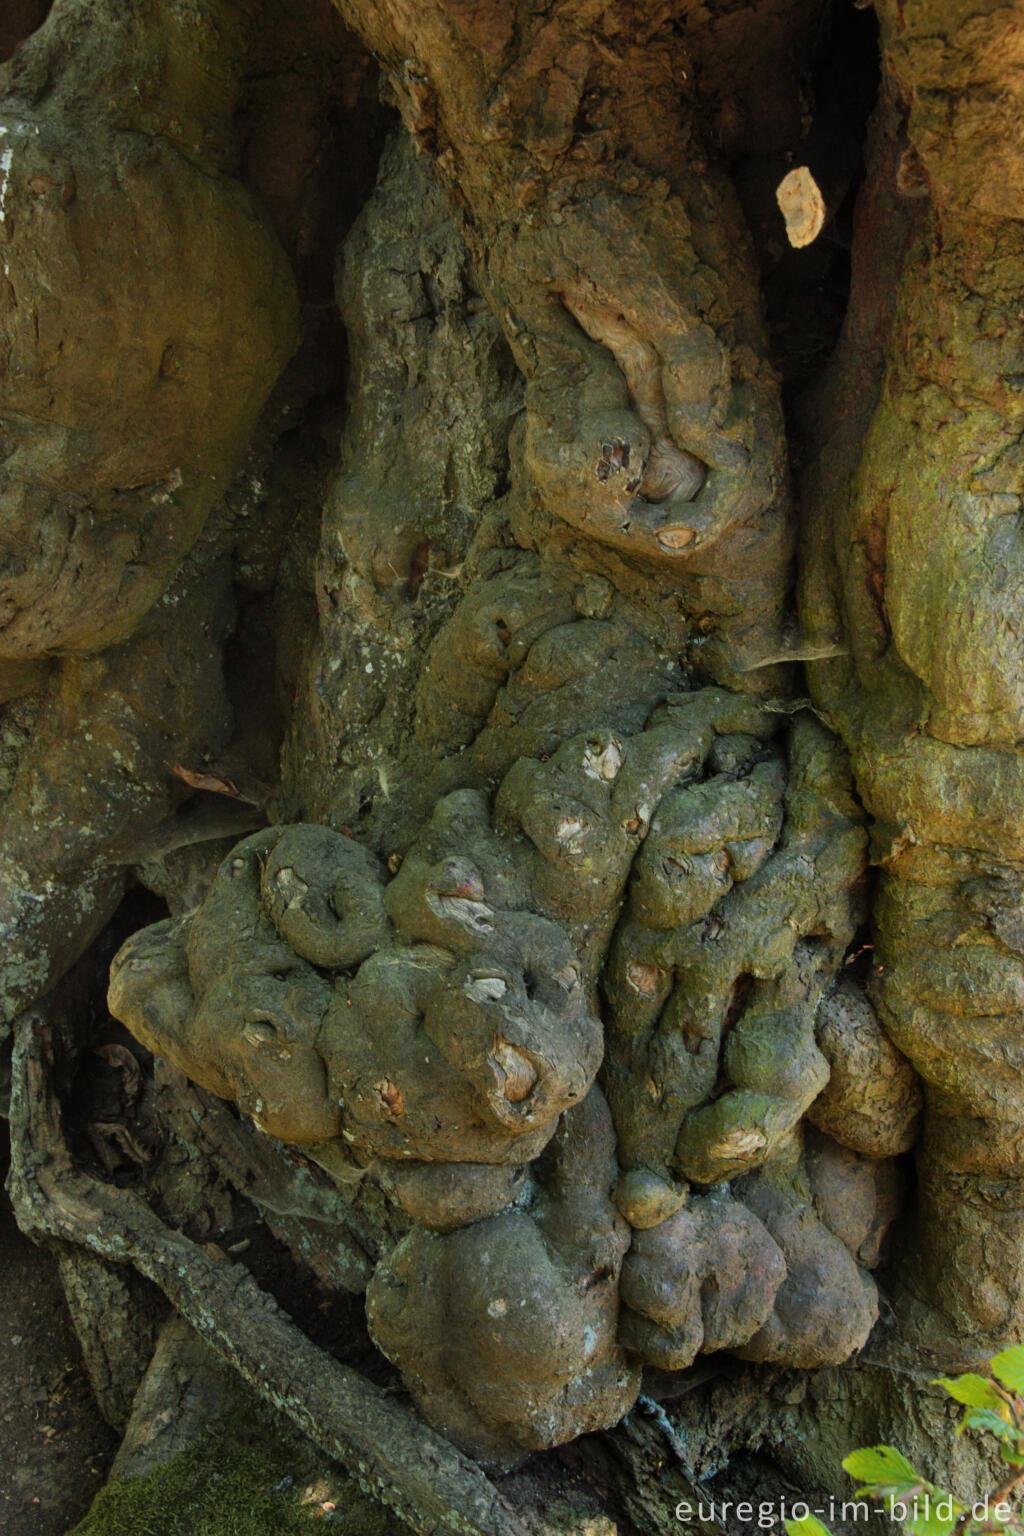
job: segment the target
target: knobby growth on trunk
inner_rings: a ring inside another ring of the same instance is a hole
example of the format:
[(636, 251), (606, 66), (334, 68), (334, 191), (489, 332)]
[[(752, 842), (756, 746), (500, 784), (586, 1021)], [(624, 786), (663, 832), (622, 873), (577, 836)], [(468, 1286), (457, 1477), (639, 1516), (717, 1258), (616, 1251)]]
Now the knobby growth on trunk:
[[(13, 1038), (11, 1193), (25, 1228), (58, 1244), (76, 1319), (108, 1412), (123, 1421), (160, 1321), (153, 1285), (252, 1382), (422, 1530), (542, 1529), (537, 1499), (505, 1503), (467, 1457), (501, 1468), (621, 1421), (642, 1397), (694, 1389), (707, 1452), (770, 1430), (751, 1404), (787, 1371), (841, 1366), (866, 1345), (885, 1371), (977, 1361), (1024, 1332), (1019, 1012), (1023, 999), (1019, 489), (1023, 157), (1015, 135), (1019, 22), (996, 0), (760, 0), (744, 9), (714, 0), (479, 0), (147, 0), (16, 7), (0, 76), (0, 583), (2, 1008)], [(304, 1338), (253, 1285), (190, 1241), (245, 1196), (317, 1285), (364, 1295), (370, 1331), (423, 1416), (396, 1406)], [(633, 1435), (633, 1494), (589, 1467), (617, 1513), (645, 1529), (643, 1435)], [(128, 1343), (116, 1360), (97, 1342), (96, 1314), (116, 1297)], [(98, 977), (112, 960), (110, 1010), (139, 1043), (128, 1049), (96, 1002)], [(81, 1108), (99, 1078), (116, 1110)], [(854, 1391), (883, 1413), (870, 1370)]]

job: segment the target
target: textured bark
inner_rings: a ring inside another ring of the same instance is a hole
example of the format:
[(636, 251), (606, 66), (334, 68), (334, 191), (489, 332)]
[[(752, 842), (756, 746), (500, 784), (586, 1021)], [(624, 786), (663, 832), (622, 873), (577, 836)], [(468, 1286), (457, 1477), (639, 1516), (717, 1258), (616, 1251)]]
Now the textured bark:
[[(821, 394), (819, 431), (826, 446), (808, 477), (804, 620), (811, 634), (845, 638), (851, 658), (811, 667), (812, 687), (849, 742), (860, 792), (873, 818), (874, 857), (883, 872), (873, 914), (878, 941), (871, 989), (887, 1031), (924, 1079), (927, 1112), (919, 1157), (918, 1234), (903, 1256), (906, 1332), (914, 1351), (977, 1363), (1021, 1330), (1020, 1077), (1017, 1027), (1023, 974), (1015, 922), (1021, 891), (1019, 820), (1021, 669), (1015, 520), (1018, 508), (1020, 318), (1017, 309), (1022, 253), (1018, 202), (1019, 156), (988, 94), (1007, 80), (1007, 11), (919, 7), (882, 12), (884, 54), (909, 138), (876, 137), (876, 154), (891, 186), (929, 193), (912, 220), (894, 218), (880, 197), (864, 207), (858, 239), (865, 291), (850, 316), (875, 325), (874, 336), (848, 329)], [(935, 116), (940, 95), (954, 103), (952, 118)]]
[[(1024, 1331), (1019, 1125), (1021, 660), (1017, 563), (1022, 158), (1005, 102), (1017, 92), (1015, 16), (1000, 4), (879, 3), (881, 86), (871, 23), (845, 5), (489, 0), (153, 1), (57, 0), (47, 18), (22, 6), (0, 51), (0, 343), (5, 361), (0, 469), (0, 696), (4, 697), (0, 998), (8, 1028), (104, 930), (134, 880), (163, 897), (170, 916), (133, 933), (113, 963), (110, 1010), (159, 1061), (134, 1114), (157, 1148), (187, 1148), (195, 1174), (241, 1193), (321, 1286), (364, 1292), (373, 1336), (432, 1425), (469, 1456), (504, 1467), (624, 1419), (648, 1379), (670, 1398), (701, 1354), (726, 1381), (681, 1398), (703, 1463), (749, 1439), (785, 1440), (755, 1399), (779, 1389), (795, 1444), (816, 1425), (779, 1370), (814, 1371), (820, 1392), (932, 1428), (931, 1409), (870, 1373), (827, 1374), (863, 1348), (887, 1290), (899, 1291), (866, 1357), (889, 1368), (976, 1361)], [(458, 1529), (456, 1488), (476, 1488), (478, 1530), (516, 1519), (461, 1453), (409, 1415), (400, 1420), (408, 1455), (381, 1469), (357, 1417), (385, 1412), (365, 1382), (347, 1381), (342, 1424), (329, 1405), (334, 1366), (193, 1246), (181, 1249), (142, 1201), (60, 1156), (46, 1180), (23, 1098), (16, 1193), (29, 1226), (141, 1269), (251, 1382), (292, 1347), (309, 1368), (304, 1394), (264, 1378), (320, 1443), (353, 1460), (418, 1529)], [(579, 1451), (624, 1527), (656, 1528), (651, 1422)], [(820, 191), (825, 233), (792, 251), (775, 191), (801, 165)], [(412, 1465), (429, 1442), (455, 1481), (432, 1494)], [(57, 1032), (52, 1096), (87, 1041)], [(141, 1360), (112, 1372), (117, 1417)], [(916, 1147), (918, 1185), (908, 1207), (901, 1159)], [(162, 1200), (173, 1183), (163, 1167), (137, 1176)], [(44, 1141), (56, 1103), (35, 1085)], [(840, 245), (854, 209), (849, 294)], [(680, 1479), (701, 1485), (676, 1436)], [(543, 1519), (524, 1492), (523, 1528)]]
[(135, 1397), (147, 1369), (165, 1309), (157, 1292), (134, 1271), (108, 1262), (74, 1242), (55, 1245), (62, 1284), (73, 1324), (80, 1339), (90, 1384), (103, 1416), (116, 1429), (125, 1430)]

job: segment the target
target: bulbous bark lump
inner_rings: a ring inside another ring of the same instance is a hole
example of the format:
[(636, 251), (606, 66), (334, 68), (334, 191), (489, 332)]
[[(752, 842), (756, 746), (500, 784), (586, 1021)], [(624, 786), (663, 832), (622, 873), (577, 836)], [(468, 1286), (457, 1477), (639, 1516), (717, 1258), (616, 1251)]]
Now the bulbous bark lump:
[[(197, 915), (130, 943), (116, 965), (111, 1004), (138, 1034), (218, 1092), (228, 1092), (271, 1132), (285, 1129), (342, 1179), (353, 1160), (403, 1205), (416, 1228), (379, 1267), (369, 1295), (373, 1329), (435, 1421), (477, 1454), (501, 1461), (618, 1418), (639, 1390), (634, 1359), (681, 1368), (702, 1348), (741, 1348), (755, 1357), (810, 1365), (843, 1358), (865, 1338), (875, 1315), (874, 1286), (818, 1219), (800, 1153), (800, 1117), (828, 1076), (814, 1039), (814, 1011), (856, 927), (864, 837), (835, 744), (809, 719), (786, 724), (751, 695), (702, 686), (677, 660), (693, 633), (685, 616), (666, 632), (658, 583), (673, 592), (677, 576), (605, 559), (598, 544), (565, 545), (556, 529), (529, 551), (507, 542), (469, 554), (480, 570), (434, 639), (388, 779), (418, 778), (419, 799), (365, 818), (365, 834), (398, 870), (388, 882), (351, 839), (317, 826), (274, 828), (235, 851)], [(618, 1149), (596, 1180), (581, 1149), (545, 1153), (560, 1115), (608, 1116), (593, 1085), (602, 1057)], [(379, 199), (353, 240), (372, 248), (400, 212), (409, 181), (428, 177), (404, 152), (387, 161)], [(368, 642), (408, 603), (407, 583), (362, 568), (377, 592)], [(454, 1296), (468, 1319), (482, 1255), (488, 1258), (478, 1343), (448, 1344)], [(690, 1216), (681, 1178), (710, 1186), (744, 1177), (750, 1198), (696, 1197)], [(363, 536), (363, 512), (347, 490), (336, 499), (343, 545)], [(730, 1274), (729, 1298), (708, 1312), (700, 1278)], [(530, 1296), (514, 1293), (523, 1243), (538, 1255)], [(621, 1320), (617, 1293), (630, 1222), (645, 1241), (634, 1242)], [(339, 816), (345, 803), (343, 785), (326, 785), (322, 814)], [(511, 510), (524, 501), (533, 471), (519, 462)], [(359, 684), (361, 649), (341, 674)], [(438, 797), (425, 827), (421, 807), (432, 785)], [(342, 484), (367, 483), (357, 460)], [(308, 1068), (310, 1040), (322, 1067)]]

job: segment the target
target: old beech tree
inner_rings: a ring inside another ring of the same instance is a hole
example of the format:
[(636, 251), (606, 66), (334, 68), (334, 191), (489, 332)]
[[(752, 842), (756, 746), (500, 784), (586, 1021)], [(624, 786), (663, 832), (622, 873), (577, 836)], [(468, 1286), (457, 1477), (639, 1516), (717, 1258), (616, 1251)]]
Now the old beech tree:
[[(925, 1457), (945, 1454), (929, 1377), (1024, 1337), (1024, 816), (1021, 482), (1024, 411), (1024, 19), (998, 0), (476, 0), (60, 0), (14, 5), (0, 24), (0, 822), (0, 1004), (10, 1072), (11, 1190), (22, 1226), (53, 1245), (105, 1412), (123, 1424), (169, 1301), (228, 1362), (422, 1530), (554, 1530), (540, 1487), (582, 1470), (623, 1529), (658, 1529), (672, 1432), (680, 1488), (755, 1440), (810, 1488), (856, 1440), (893, 1438)], [(319, 1348), (208, 1245), (248, 1201), (295, 1260), (295, 1285), (358, 1296), (397, 1396)], [(631, 1412), (640, 1395), (669, 1415), (660, 1426)]]

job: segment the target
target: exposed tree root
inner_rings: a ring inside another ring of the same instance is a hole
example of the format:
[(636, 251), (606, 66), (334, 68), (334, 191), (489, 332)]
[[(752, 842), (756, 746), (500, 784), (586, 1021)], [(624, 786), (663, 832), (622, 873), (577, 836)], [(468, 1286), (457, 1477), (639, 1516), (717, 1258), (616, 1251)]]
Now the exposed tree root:
[(113, 1263), (129, 1263), (161, 1289), (175, 1308), (262, 1397), (286, 1413), (321, 1448), (343, 1462), (365, 1488), (397, 1512), (420, 1536), (539, 1536), (551, 1529), (541, 1517), (524, 1521), (499, 1493), (480, 1468), (377, 1387), (317, 1349), (244, 1270), (168, 1229), (134, 1193), (100, 1182), (75, 1167), (63, 1135), (61, 1109), (50, 1082), (51, 1049), (48, 1028), (40, 1013), (29, 1013), (18, 1023), (12, 1083), (10, 1189), (20, 1227), (34, 1239), (72, 1242)]

